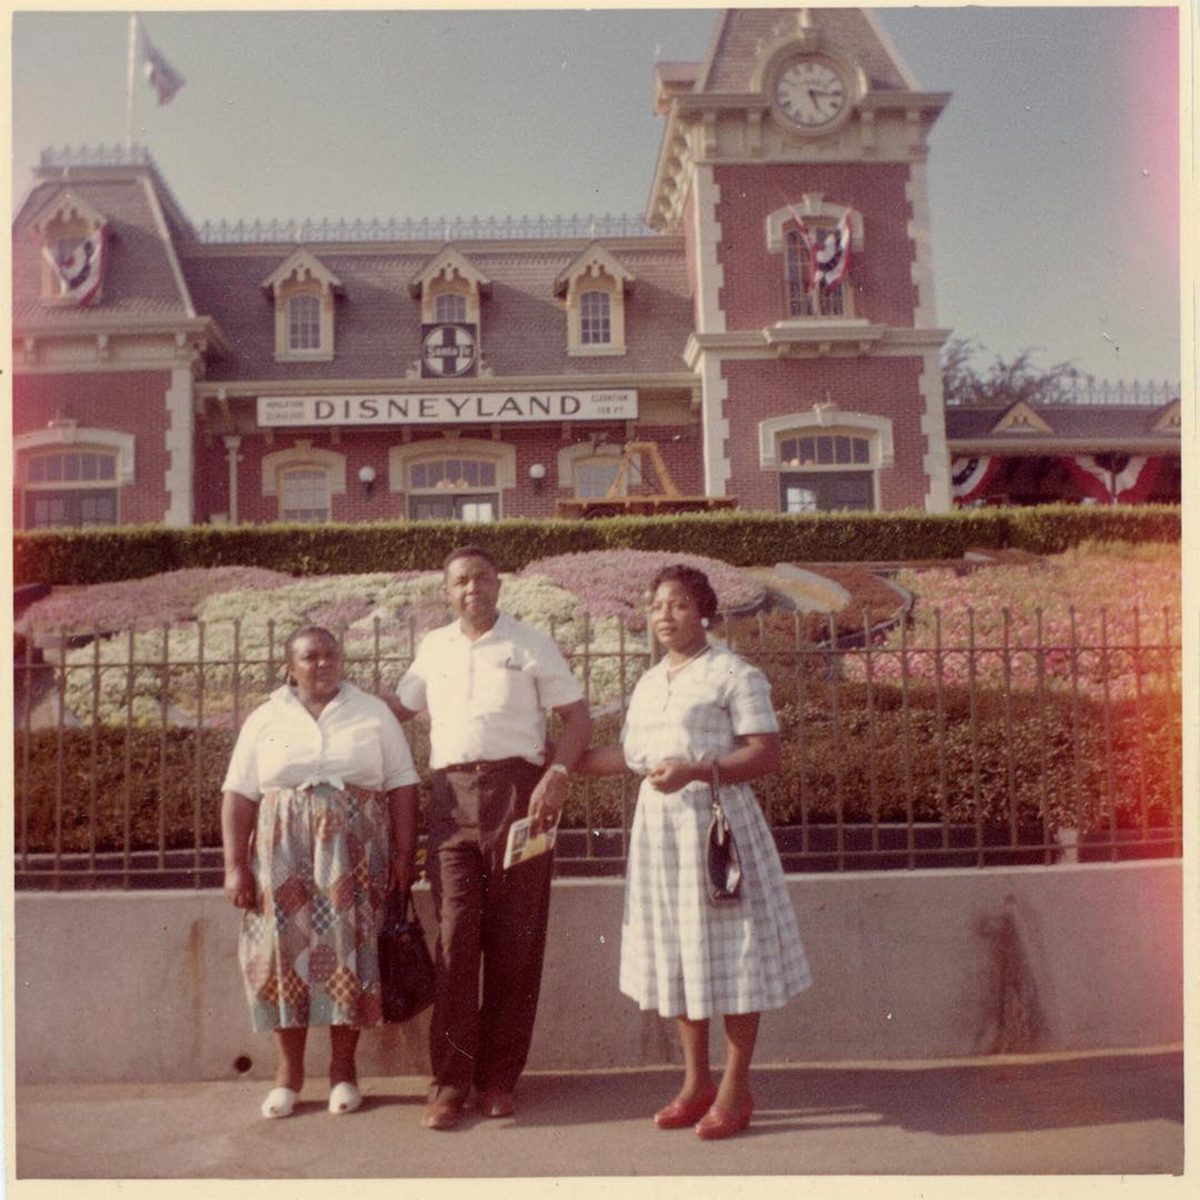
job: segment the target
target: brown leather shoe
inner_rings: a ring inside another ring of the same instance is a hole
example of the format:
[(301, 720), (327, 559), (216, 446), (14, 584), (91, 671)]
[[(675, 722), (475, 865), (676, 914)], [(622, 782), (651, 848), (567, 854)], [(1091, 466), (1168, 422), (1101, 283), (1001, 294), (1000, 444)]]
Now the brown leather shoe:
[(486, 1090), (480, 1095), (479, 1106), (482, 1115), (488, 1118), (504, 1118), (511, 1117), (515, 1110), (515, 1104), (512, 1092), (499, 1088), (491, 1088)]
[(422, 1123), (424, 1127), (434, 1130), (450, 1130), (458, 1126), (462, 1113), (462, 1106), (459, 1101), (447, 1098), (440, 1098), (427, 1104)]

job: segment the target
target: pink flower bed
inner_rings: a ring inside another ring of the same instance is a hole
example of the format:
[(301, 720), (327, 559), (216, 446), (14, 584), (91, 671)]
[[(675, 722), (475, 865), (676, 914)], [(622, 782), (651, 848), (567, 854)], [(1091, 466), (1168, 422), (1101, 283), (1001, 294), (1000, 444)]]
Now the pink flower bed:
[(749, 607), (762, 599), (764, 589), (756, 579), (727, 563), (701, 556), (662, 551), (612, 550), (563, 555), (537, 560), (524, 567), (521, 576), (540, 575), (575, 595), (588, 616), (594, 619), (618, 616), (630, 630), (644, 629), (649, 585), (656, 572), (667, 565), (681, 563), (703, 571), (716, 591), (721, 608), (727, 610)]
[(26, 613), (26, 621), (32, 629), (81, 632), (134, 629), (143, 630), (193, 619), (198, 605), (210, 595), (237, 589), (270, 590), (295, 581), (288, 574), (255, 567), (230, 566), (226, 567), (182, 569), (145, 578), (71, 588), (57, 588), (48, 596), (30, 606)]

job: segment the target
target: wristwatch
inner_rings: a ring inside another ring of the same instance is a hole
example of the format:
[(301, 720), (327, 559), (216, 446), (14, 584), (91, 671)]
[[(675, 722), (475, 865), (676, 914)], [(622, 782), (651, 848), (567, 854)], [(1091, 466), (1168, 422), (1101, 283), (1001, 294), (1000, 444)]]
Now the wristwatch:
[(565, 777), (569, 776), (569, 768), (565, 765), (559, 762), (552, 762), (547, 769), (550, 771), (559, 774)]

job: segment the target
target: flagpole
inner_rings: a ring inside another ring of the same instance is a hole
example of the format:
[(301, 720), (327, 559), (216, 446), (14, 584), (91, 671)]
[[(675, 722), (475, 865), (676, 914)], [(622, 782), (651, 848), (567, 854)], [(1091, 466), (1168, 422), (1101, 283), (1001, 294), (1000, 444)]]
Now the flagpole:
[(129, 15), (126, 90), (126, 118), (125, 141), (127, 151), (131, 151), (133, 143), (133, 100), (136, 71), (136, 56), (138, 35), (137, 16), (134, 12)]

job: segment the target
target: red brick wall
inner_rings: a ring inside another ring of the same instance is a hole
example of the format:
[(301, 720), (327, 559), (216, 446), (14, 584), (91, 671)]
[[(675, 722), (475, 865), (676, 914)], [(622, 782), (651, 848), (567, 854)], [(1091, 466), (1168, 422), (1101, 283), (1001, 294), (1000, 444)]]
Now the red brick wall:
[(729, 387), (727, 410), (731, 432), (726, 448), (731, 464), (730, 492), (744, 509), (779, 511), (778, 475), (772, 471), (763, 471), (759, 466), (758, 422), (772, 416), (811, 411), (813, 403), (830, 400), (841, 410), (892, 418), (895, 466), (879, 470), (881, 508), (888, 510), (924, 506), (927, 486), (922, 459), (927, 449), (920, 422), (924, 407), (918, 388), (922, 364), (919, 358), (881, 357), (867, 359), (831, 358), (807, 361), (742, 360), (725, 362), (723, 368)]
[[(170, 372), (117, 372), (109, 373), (22, 375), (13, 380), (13, 434), (17, 435), (45, 428), (53, 419), (74, 419), (79, 425), (135, 434), (135, 466), (133, 483), (119, 487), (119, 519), (123, 524), (162, 523), (170, 500), (163, 485), (169, 461), (165, 440), (168, 424), (165, 397), (171, 382)], [(19, 522), (22, 514), (14, 512), (14, 520)]]
[(769, 213), (799, 199), (802, 193), (822, 193), (827, 202), (851, 207), (862, 215), (864, 243), (863, 253), (852, 255), (848, 277), (854, 293), (855, 314), (877, 324), (911, 327), (918, 297), (910, 273), (916, 250), (906, 232), (911, 214), (905, 191), (909, 169), (903, 164), (722, 165), (715, 169), (721, 197), (717, 211), (721, 232), (719, 254), (725, 271), (721, 299), (728, 330), (760, 328), (786, 316), (783, 254), (767, 252), (764, 220)]
[[(239, 521), (256, 524), (278, 521), (278, 496), (263, 497), (261, 490), (263, 456), (294, 446), (302, 438), (307, 438), (314, 449), (331, 450), (346, 456), (346, 493), (332, 497), (332, 519), (338, 523), (402, 519), (407, 516), (407, 495), (388, 490), (388, 450), (400, 440), (397, 430), (342, 431), (337, 446), (328, 431), (279, 431), (270, 445), (261, 437), (243, 437), (239, 468)], [(557, 456), (564, 446), (559, 425), (506, 428), (501, 438), (516, 450), (516, 486), (502, 490), (501, 508), (505, 517), (554, 517), (556, 499), (572, 496), (570, 488), (557, 488)], [(680, 429), (648, 426), (636, 429), (638, 439), (658, 441), (667, 466), (681, 492), (703, 492), (700, 441), (695, 437), (673, 441)], [(228, 510), (224, 448), (219, 439), (215, 439), (204, 472), (212, 480), (204, 495), (208, 509), (196, 519), (207, 519), (208, 512)], [(369, 499), (357, 475), (363, 465), (372, 465), (377, 476)], [(547, 468), (540, 490), (535, 488), (528, 469), (536, 462)], [(424, 442), (449, 450), (453, 443), (429, 435), (413, 438), (413, 444)], [(624, 424), (609, 427), (609, 440), (620, 445), (625, 439)], [(580, 441), (587, 440), (582, 426), (574, 436)], [(463, 437), (479, 436), (464, 428)], [(588, 433), (605, 427), (588, 425)]]

